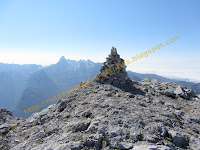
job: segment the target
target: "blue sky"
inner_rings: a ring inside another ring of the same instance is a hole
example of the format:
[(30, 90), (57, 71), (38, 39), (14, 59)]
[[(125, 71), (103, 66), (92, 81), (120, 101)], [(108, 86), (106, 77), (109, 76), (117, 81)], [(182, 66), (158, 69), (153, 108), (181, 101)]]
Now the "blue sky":
[(128, 66), (128, 69), (136, 72), (147, 73), (156, 73), (164, 76), (186, 78), (191, 80), (200, 82), (200, 44), (200, 0), (170, 0), (166, 1), (156, 0), (128, 0), (124, 1), (120, 0), (77, 0), (75, 1), (63, 0), (1, 0), (0, 2), (0, 62), (7, 63), (13, 63), (26, 64), (33, 63), (46, 65), (56, 63), (60, 57), (64, 55), (68, 59), (89, 59), (95, 62), (103, 62), (109, 53), (112, 46), (114, 46), (118, 49), (118, 53), (126, 60), (153, 47), (174, 37), (179, 34), (181, 39), (161, 49), (154, 54), (148, 57), (138, 61)]

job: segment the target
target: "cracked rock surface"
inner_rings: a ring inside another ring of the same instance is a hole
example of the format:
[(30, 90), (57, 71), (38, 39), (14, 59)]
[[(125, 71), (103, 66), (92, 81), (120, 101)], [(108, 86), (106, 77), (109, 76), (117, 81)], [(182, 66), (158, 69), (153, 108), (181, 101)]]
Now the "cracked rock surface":
[(98, 150), (103, 149), (107, 150), (112, 149), (154, 150), (178, 150), (187, 149), (200, 150), (200, 96), (190, 90), (172, 83), (162, 83), (155, 80), (145, 79), (140, 82), (129, 81), (135, 87), (134, 92), (108, 84), (104, 84), (93, 82), (70, 94), (56, 104), (51, 105), (41, 112), (35, 113), (32, 116), (25, 120), (12, 117), (12, 113), (4, 109), (0, 109), (0, 149), (7, 150), (65, 150), (94, 149)]

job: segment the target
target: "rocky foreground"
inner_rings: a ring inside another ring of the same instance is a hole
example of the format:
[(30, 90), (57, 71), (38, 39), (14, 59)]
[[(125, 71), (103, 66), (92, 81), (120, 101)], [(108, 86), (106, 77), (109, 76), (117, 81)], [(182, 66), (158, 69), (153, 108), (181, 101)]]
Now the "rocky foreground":
[(107, 150), (112, 149), (152, 150), (176, 150), (186, 149), (199, 150), (200, 148), (200, 96), (196, 94), (192, 91), (172, 83), (160, 83), (156, 80), (145, 79), (140, 82), (129, 81), (129, 86), (132, 86), (129, 91), (125, 88), (118, 88), (112, 85), (94, 82), (89, 84), (64, 98), (56, 104), (50, 106), (41, 112), (34, 114), (26, 120), (12, 117), (12, 113), (4, 109), (0, 109), (0, 149), (7, 150), (7, 149), (16, 150), (65, 150), (94, 149), (98, 150), (103, 149)]

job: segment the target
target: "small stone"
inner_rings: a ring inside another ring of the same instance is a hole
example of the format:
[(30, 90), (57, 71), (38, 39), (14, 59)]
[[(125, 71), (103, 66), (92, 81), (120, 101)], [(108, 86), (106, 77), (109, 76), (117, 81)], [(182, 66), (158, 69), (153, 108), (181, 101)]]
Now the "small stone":
[(199, 134), (200, 133), (198, 129), (195, 127), (191, 127), (191, 128), (195, 133)]
[(131, 143), (122, 142), (118, 144), (118, 148), (126, 150), (129, 149), (133, 148), (133, 144)]
[(90, 110), (87, 111), (82, 114), (83, 117), (89, 118), (92, 114)]
[(168, 133), (168, 131), (166, 127), (162, 124), (158, 124), (157, 129), (160, 133), (161, 136), (166, 137)]

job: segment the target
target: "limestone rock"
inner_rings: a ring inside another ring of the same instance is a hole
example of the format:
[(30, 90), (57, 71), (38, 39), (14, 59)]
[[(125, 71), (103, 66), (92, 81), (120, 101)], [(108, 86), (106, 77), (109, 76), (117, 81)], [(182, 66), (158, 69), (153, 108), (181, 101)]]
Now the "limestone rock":
[(165, 146), (160, 146), (154, 145), (156, 146), (152, 145), (138, 145), (140, 146), (135, 146), (131, 149), (134, 150), (173, 150), (175, 149)]
[(171, 130), (170, 129), (169, 133), (172, 137), (173, 143), (177, 146), (181, 148), (184, 148), (189, 145), (189, 141), (186, 135), (183, 135), (175, 131)]
[[(34, 114), (26, 120), (19, 120), (11, 116), (10, 112), (4, 109), (1, 112), (4, 120), (0, 126), (0, 149), (6, 150), (9, 149), (13, 150), (24, 149), (57, 149), (61, 150), (72, 149), (123, 149), (170, 150), (187, 148), (190, 149), (199, 149), (199, 139), (200, 123), (199, 115), (200, 101), (189, 101), (177, 95), (177, 98), (169, 97), (165, 95), (164, 91), (166, 88), (175, 90), (178, 85), (171, 83), (162, 83), (148, 79), (146, 79), (141, 82), (135, 82), (133, 81), (136, 93), (132, 93), (112, 85), (93, 82), (80, 89), (75, 93), (71, 93), (56, 104), (52, 105), (40, 112)], [(149, 90), (143, 93), (137, 92), (142, 91), (145, 87)], [(150, 90), (154, 94), (149, 93)]]
[(118, 148), (125, 150), (127, 150), (133, 148), (133, 144), (132, 143), (128, 143), (122, 142), (118, 144)]

